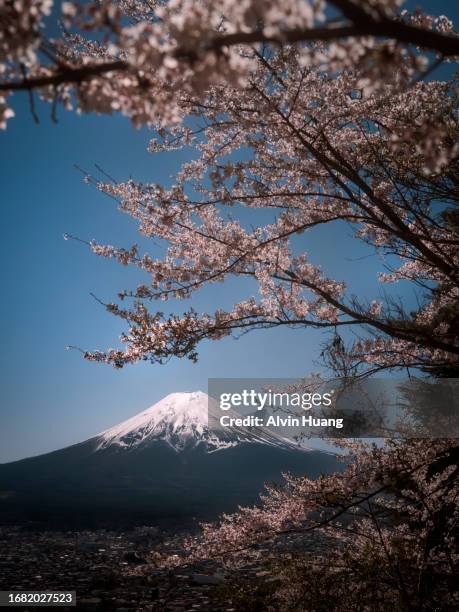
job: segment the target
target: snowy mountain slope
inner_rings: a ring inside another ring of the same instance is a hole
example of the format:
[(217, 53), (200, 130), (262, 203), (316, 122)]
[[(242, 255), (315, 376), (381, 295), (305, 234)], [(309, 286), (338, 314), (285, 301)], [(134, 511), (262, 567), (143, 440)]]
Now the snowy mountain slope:
[[(178, 452), (204, 444), (209, 453), (228, 448), (243, 443), (258, 443), (285, 448), (300, 449), (295, 443), (263, 428), (221, 428), (218, 423), (218, 408), (214, 401), (201, 391), (187, 393), (173, 393), (167, 396), (146, 410), (96, 436), (97, 442), (97, 450), (105, 449), (114, 445), (126, 449), (132, 449), (159, 441), (163, 441)], [(232, 416), (231, 411), (226, 411), (227, 416)]]
[(207, 396), (200, 391), (193, 393), (172, 393), (144, 411), (117, 425), (106, 430), (97, 436), (100, 440), (98, 449), (104, 449), (112, 445), (117, 445), (124, 448), (133, 448), (154, 441), (163, 440), (176, 450), (180, 450), (189, 445), (194, 445), (208, 437), (208, 407)]

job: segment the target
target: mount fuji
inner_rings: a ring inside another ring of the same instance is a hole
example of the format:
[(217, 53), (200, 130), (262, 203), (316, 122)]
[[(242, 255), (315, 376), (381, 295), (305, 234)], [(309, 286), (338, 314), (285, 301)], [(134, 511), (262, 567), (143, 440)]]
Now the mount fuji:
[(183, 524), (196, 519), (213, 519), (220, 513), (234, 510), (238, 505), (256, 503), (265, 482), (282, 481), (282, 472), (312, 476), (338, 469), (333, 455), (300, 447), (294, 442), (263, 428), (222, 428), (218, 426), (216, 406), (206, 394), (198, 391), (190, 393), (172, 393), (141, 413), (81, 443), (43, 455), (0, 465), (0, 522), (36, 522), (70, 527), (123, 525), (141, 523)]
[[(305, 450), (295, 443), (264, 428), (254, 428), (220, 427), (218, 421), (218, 410), (215, 402), (202, 391), (188, 393), (172, 393), (151, 407), (129, 419), (99, 434), (97, 450), (105, 449), (113, 446), (127, 450), (145, 447), (154, 443), (163, 442), (178, 453), (200, 446), (209, 453), (231, 448), (240, 444), (249, 443), (264, 444), (286, 449)], [(226, 411), (227, 416), (238, 416), (230, 411)]]

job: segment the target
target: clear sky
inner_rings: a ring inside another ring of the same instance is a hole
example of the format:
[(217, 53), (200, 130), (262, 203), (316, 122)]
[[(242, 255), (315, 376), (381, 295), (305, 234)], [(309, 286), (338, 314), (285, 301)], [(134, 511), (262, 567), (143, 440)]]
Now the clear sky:
[[(0, 417), (0, 463), (53, 450), (83, 440), (147, 407), (173, 391), (206, 390), (208, 377), (295, 377), (319, 370), (318, 359), (323, 338), (318, 332), (291, 330), (254, 331), (237, 340), (229, 339), (201, 344), (198, 364), (176, 359), (163, 366), (142, 364), (118, 370), (85, 361), (78, 352), (64, 350), (69, 343), (90, 349), (114, 346), (123, 328), (121, 321), (110, 315), (88, 295), (93, 292), (105, 301), (113, 300), (120, 289), (136, 286), (141, 277), (138, 272), (96, 257), (81, 244), (63, 241), (63, 232), (124, 247), (139, 241), (134, 222), (117, 211), (115, 203), (84, 183), (74, 164), (91, 171), (97, 163), (119, 180), (167, 181), (184, 158), (182, 154), (152, 155), (145, 150), (150, 136), (146, 130), (137, 131), (122, 117), (77, 116), (60, 110), (58, 126), (51, 123), (49, 107), (39, 106), (41, 124), (33, 124), (25, 96), (17, 96), (14, 105), (16, 115), (0, 138), (0, 194), (2, 210), (1, 271), (1, 310)], [(378, 297), (375, 273), (379, 268), (374, 258), (361, 258), (367, 253), (350, 238), (347, 230), (337, 227), (303, 235), (304, 246), (313, 260), (337, 278), (347, 280), (356, 294)], [(192, 304), (199, 312), (227, 305), (252, 293), (246, 284), (218, 285), (196, 296)], [(424, 7), (436, 14), (445, 13), (459, 22), (459, 7), (455, 0), (424, 2)], [(157, 309), (169, 310), (162, 302)], [(178, 305), (185, 310), (188, 302)]]

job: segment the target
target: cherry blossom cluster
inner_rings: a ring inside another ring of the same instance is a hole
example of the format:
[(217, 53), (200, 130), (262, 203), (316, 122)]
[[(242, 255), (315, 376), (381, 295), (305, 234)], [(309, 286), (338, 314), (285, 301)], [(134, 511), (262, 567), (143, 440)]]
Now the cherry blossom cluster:
[(52, 0), (36, 0), (32, 2), (20, 0), (13, 1), (4, 0), (0, 1), (0, 62), (13, 62), (20, 61), (30, 65), (36, 61), (36, 51), (40, 42), (41, 32), (44, 17), (50, 16), (53, 3)]
[[(19, 0), (14, 2), (7, 0), (0, 0), (0, 81), (16, 78), (18, 74), (23, 76), (36, 69), (38, 60), (37, 53), (42, 34), (41, 29), (44, 17), (49, 16), (52, 8), (52, 0), (35, 0), (31, 2)], [(14, 111), (8, 106), (6, 95), (0, 94), (0, 129), (5, 129), (7, 120), (14, 116)]]
[[(298, 43), (301, 65), (319, 67), (325, 71), (359, 70), (359, 87), (369, 94), (383, 82), (402, 87), (429, 69), (429, 51), (435, 52), (438, 62), (459, 55), (459, 43), (451, 22), (444, 15), (437, 18), (418, 12), (411, 14), (399, 12), (401, 1), (378, 0), (374, 2), (357, 3), (352, 0), (245, 0), (239, 3), (232, 0), (153, 0), (134, 0), (63, 2), (61, 17), (66, 28), (60, 38), (48, 40), (45, 35), (43, 19), (51, 14), (52, 0), (36, 0), (29, 2), (2, 0), (0, 7), (0, 91), (3, 95), (0, 119), (2, 128), (11, 114), (6, 105), (6, 96), (15, 91), (39, 92), (40, 96), (56, 105), (73, 106), (84, 112), (112, 113), (119, 112), (130, 118), (136, 126), (147, 124), (178, 125), (183, 119), (182, 97), (201, 96), (210, 86), (224, 84), (246, 88), (256, 64), (257, 54), (267, 47), (276, 48), (280, 45)], [(336, 20), (327, 18), (330, 9), (340, 14)]]
[[(226, 564), (265, 563), (271, 580), (276, 582), (274, 609), (289, 609), (292, 604), (301, 602), (302, 609), (314, 609), (320, 603), (335, 604), (335, 609), (402, 609), (407, 600), (416, 610), (435, 604), (446, 609), (458, 606), (457, 592), (452, 586), (459, 559), (457, 551), (458, 490), (457, 445), (455, 440), (412, 440), (403, 442), (388, 441), (384, 448), (348, 441), (336, 442), (349, 454), (343, 455), (346, 465), (341, 472), (313, 479), (285, 475), (286, 483), (283, 487), (268, 487), (259, 506), (241, 508), (236, 514), (225, 514), (217, 524), (203, 524), (201, 535), (188, 538), (186, 542), (187, 554), (183, 556), (158, 555), (158, 563), (169, 566), (204, 559), (219, 559)], [(281, 547), (267, 547), (266, 542), (280, 541), (286, 535), (304, 534), (310, 531), (319, 531), (327, 542), (321, 550), (292, 557), (291, 551), (283, 556)]]

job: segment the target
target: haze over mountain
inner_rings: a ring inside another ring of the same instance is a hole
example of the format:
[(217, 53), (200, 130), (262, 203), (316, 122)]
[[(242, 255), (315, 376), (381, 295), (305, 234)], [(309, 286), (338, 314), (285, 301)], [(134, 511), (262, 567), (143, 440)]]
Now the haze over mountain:
[(175, 522), (214, 518), (218, 513), (235, 509), (237, 505), (256, 502), (265, 482), (282, 480), (281, 472), (314, 475), (336, 469), (336, 459), (331, 455), (298, 447), (294, 442), (263, 428), (218, 428), (216, 410), (211, 400), (202, 392), (171, 394), (141, 413), (81, 443), (40, 456), (0, 465), (0, 522), (36, 521), (69, 525), (127, 523), (168, 521)]

